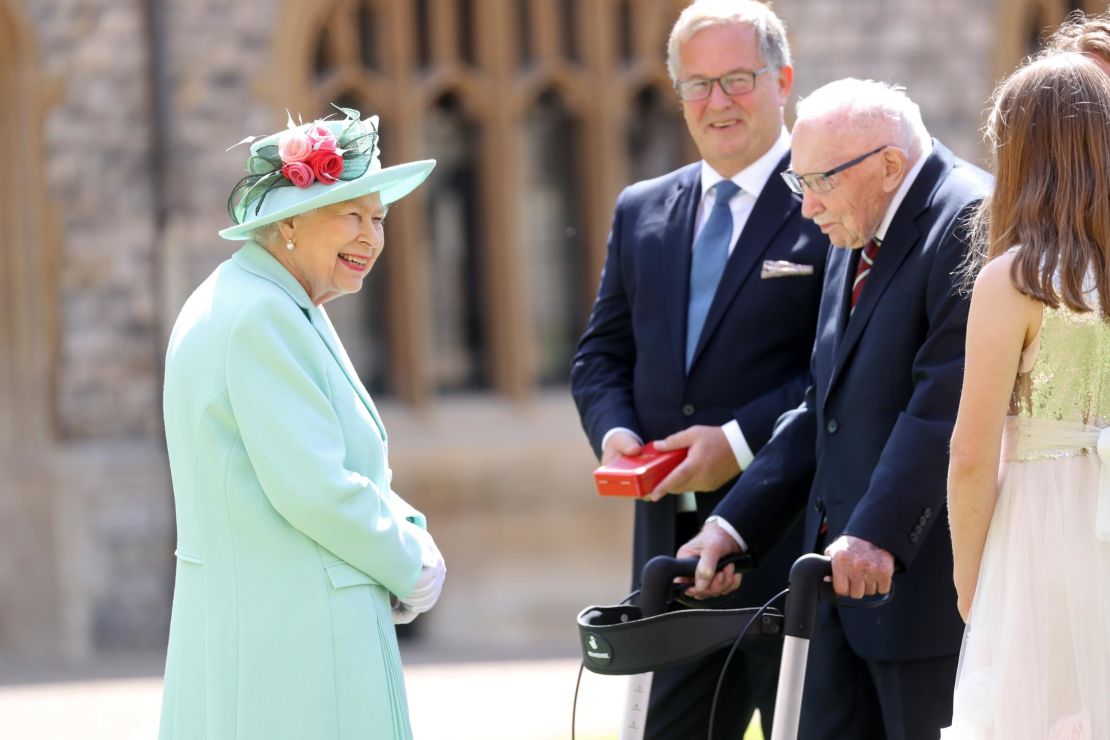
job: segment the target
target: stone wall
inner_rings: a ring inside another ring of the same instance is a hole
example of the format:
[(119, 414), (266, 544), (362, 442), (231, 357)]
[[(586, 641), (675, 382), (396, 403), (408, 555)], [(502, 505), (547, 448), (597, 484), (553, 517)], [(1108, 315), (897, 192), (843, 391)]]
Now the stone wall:
[(998, 0), (903, 0), (880, 2), (872, 0), (777, 0), (774, 7), (786, 23), (795, 58), (795, 98), (831, 81), (845, 77), (869, 78), (904, 85), (909, 96), (920, 105), (927, 129), (959, 156), (979, 164), (983, 153), (979, 131), (987, 99), (993, 86), (995, 17)]
[(65, 439), (148, 436), (158, 433), (160, 386), (155, 263), (157, 238), (152, 208), (155, 184), (150, 162), (148, 58), (141, 4), (99, 0), (36, 0), (25, 4), (37, 35), (43, 77), (62, 80), (62, 98), (47, 114), (44, 139), (48, 197), (57, 208), (63, 247), (58, 268), (60, 313), (55, 423), (58, 434)]

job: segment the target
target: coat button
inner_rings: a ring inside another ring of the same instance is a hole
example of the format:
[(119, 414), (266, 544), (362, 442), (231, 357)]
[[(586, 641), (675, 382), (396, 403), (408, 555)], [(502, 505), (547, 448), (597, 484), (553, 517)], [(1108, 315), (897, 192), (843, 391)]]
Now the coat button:
[(932, 516), (933, 515), (933, 511), (930, 507), (926, 507), (923, 512), (923, 515), (927, 518)]
[(691, 404), (685, 404), (682, 408), (682, 412), (684, 416), (689, 417), (694, 415), (695, 411), (695, 407)]
[(912, 543), (916, 543), (919, 539), (919, 535), (916, 533), (913, 533), (909, 534), (909, 539)]
[(918, 535), (922, 534), (924, 528), (920, 525), (918, 525), (914, 527), (914, 534)]
[(826, 431), (830, 434), (836, 434), (838, 430), (839, 426), (838, 422), (835, 418), (829, 420), (826, 425)]
[(919, 517), (918, 523), (921, 527), (922, 526), (926, 525), (928, 521), (928, 517), (924, 516)]

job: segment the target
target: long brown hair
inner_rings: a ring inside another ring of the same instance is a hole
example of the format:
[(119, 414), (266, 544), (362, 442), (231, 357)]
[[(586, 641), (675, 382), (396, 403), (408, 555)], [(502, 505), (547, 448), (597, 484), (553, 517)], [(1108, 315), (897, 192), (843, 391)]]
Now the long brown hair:
[[(992, 97), (992, 108), (986, 131), (992, 151), (996, 181), (994, 193), (984, 201), (976, 217), (977, 269), (1015, 246), (1017, 253), (1010, 272), (1014, 288), (1055, 309), (1061, 302), (1075, 311), (1101, 310), (1102, 316), (1110, 318), (1110, 79), (1080, 53), (1056, 53), (1027, 63), (1001, 83)], [(1097, 304), (1085, 297), (1089, 275), (1097, 289)]]
[(1061, 51), (1075, 51), (1099, 56), (1110, 63), (1110, 10), (1098, 15), (1087, 16), (1080, 9), (1070, 13), (1066, 19), (1046, 41), (1046, 47), (1049, 53)]

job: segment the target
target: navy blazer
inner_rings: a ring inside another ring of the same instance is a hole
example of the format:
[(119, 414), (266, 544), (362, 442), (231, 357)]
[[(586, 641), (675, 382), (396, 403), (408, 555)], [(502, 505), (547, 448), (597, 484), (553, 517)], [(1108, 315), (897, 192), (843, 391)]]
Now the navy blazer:
[(909, 660), (957, 653), (963, 629), (956, 605), (946, 507), (948, 448), (961, 390), (968, 302), (956, 287), (955, 273), (967, 254), (964, 226), (973, 206), (987, 194), (991, 183), (987, 173), (957, 158), (937, 141), (933, 150), (894, 216), (854, 313), (849, 316), (849, 296), (858, 254), (846, 249), (831, 249), (812, 361), (812, 381), (800, 406), (779, 419), (774, 435), (716, 510), (734, 525), (756, 554), (772, 547), (777, 535), (804, 508), (806, 548), (814, 549), (822, 516), (827, 516), (829, 541), (843, 533), (863, 538), (893, 553), (897, 563), (892, 604), (874, 609), (840, 609), (848, 641), (861, 657), (878, 660)]
[[(754, 453), (770, 438), (775, 419), (801, 401), (807, 383), (809, 356), (813, 342), (828, 242), (818, 229), (800, 216), (800, 201), (774, 173), (766, 183), (728, 261), (712, 303), (688, 375), (684, 367), (691, 250), (697, 210), (701, 195), (700, 164), (695, 163), (659, 178), (631, 185), (618, 198), (597, 299), (572, 365), (571, 387), (586, 433), (599, 456), (604, 433), (615, 427), (627, 427), (647, 441), (659, 439), (696, 424), (721, 425), (735, 418)], [(637, 502), (632, 584), (637, 585), (641, 566), (652, 556), (676, 552), (676, 497), (668, 496), (658, 503)], [(784, 585), (786, 569), (800, 551), (800, 534), (778, 564), (772, 563), (743, 587), (739, 599), (754, 602)], [(761, 268), (764, 260), (784, 260), (813, 267), (810, 275), (762, 279)], [(698, 493), (698, 520), (702, 523), (726, 492), (727, 485), (717, 492)], [(780, 171), (788, 166), (789, 154), (779, 164)]]

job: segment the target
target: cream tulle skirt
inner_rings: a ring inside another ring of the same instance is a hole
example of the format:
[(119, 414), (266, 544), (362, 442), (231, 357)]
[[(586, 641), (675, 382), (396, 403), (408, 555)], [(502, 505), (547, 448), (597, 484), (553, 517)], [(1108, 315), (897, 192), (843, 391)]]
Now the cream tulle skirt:
[(963, 644), (955, 693), (953, 727), (941, 733), (943, 740), (1110, 740), (1110, 544), (1096, 537), (1094, 523), (1101, 462), (1094, 447), (1099, 430), (1081, 425), (1008, 418), (1000, 490), (986, 545), (976, 592)]

